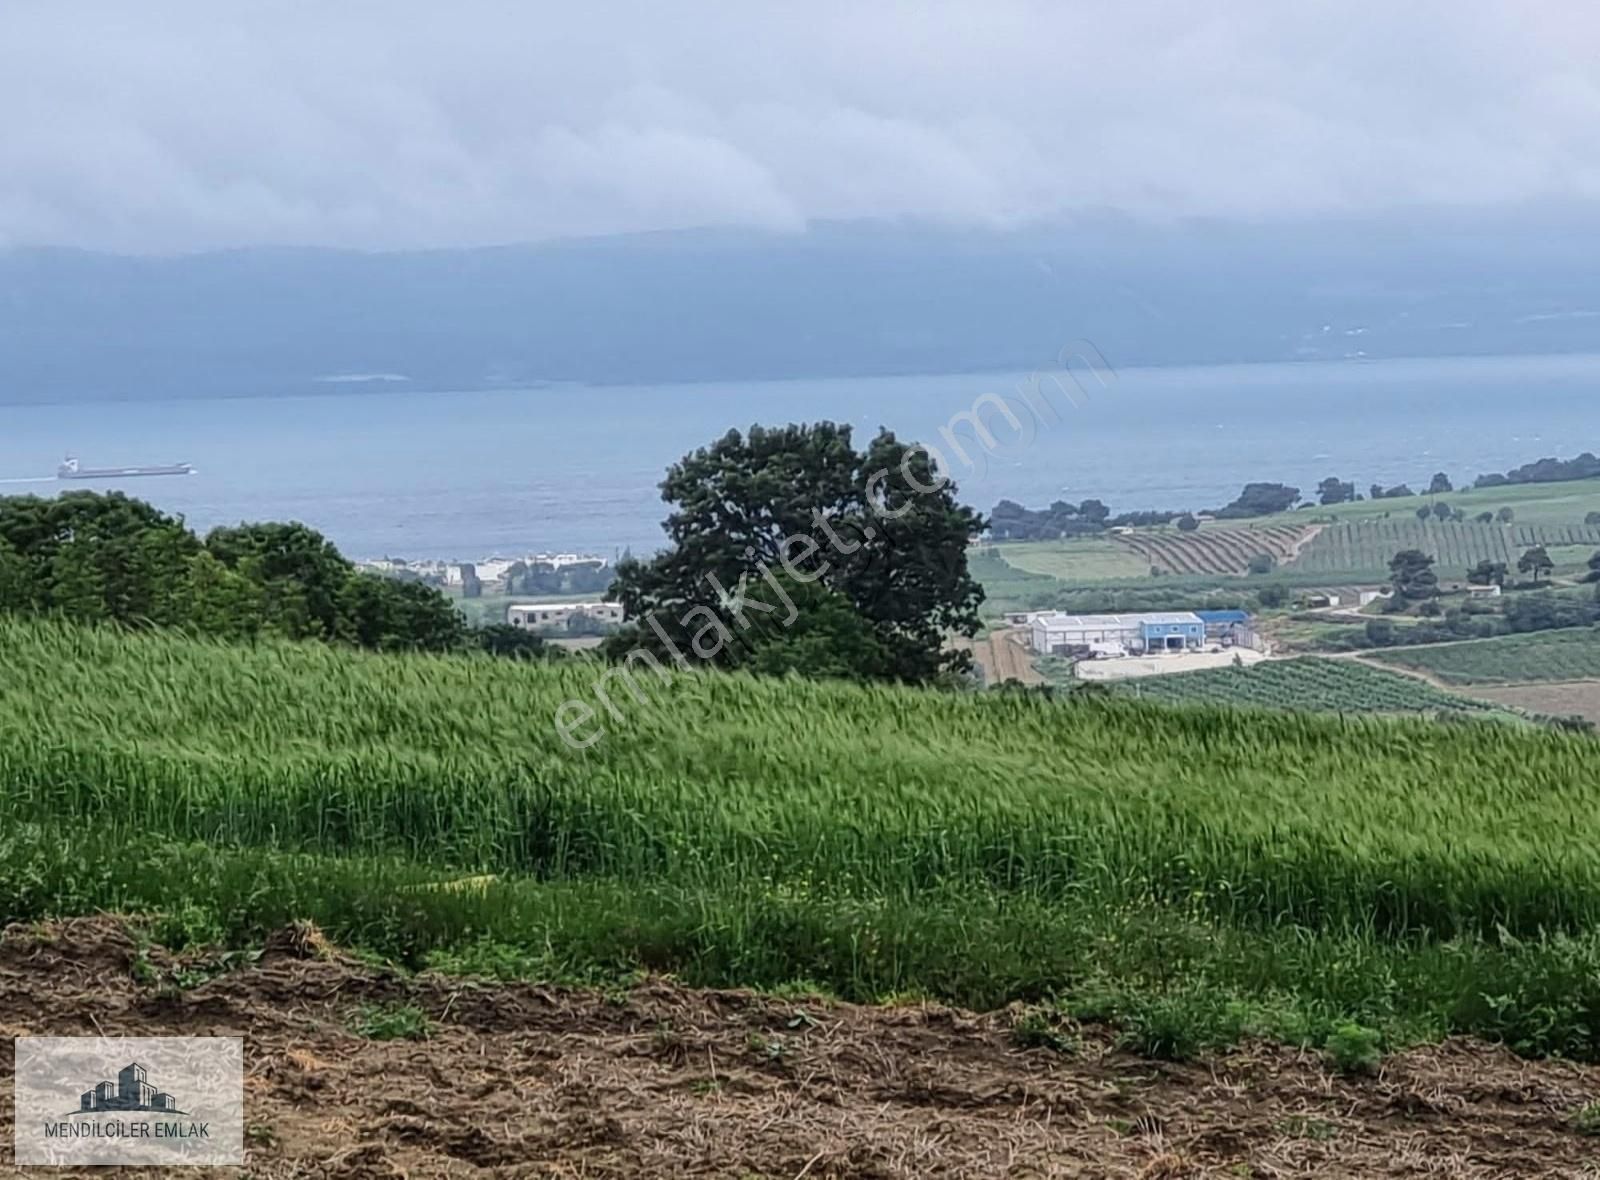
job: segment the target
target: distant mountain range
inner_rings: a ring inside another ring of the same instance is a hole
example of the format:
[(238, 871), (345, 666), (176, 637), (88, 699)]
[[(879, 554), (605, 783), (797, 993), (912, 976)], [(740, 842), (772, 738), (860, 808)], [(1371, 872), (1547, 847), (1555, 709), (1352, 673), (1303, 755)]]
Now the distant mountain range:
[(1109, 215), (1023, 231), (983, 232), (876, 223), (823, 224), (795, 236), (741, 231), (676, 232), (495, 248), (371, 254), (317, 249), (263, 249), (169, 257), (126, 257), (59, 249), (0, 250), (0, 404), (123, 398), (249, 396), (341, 390), (461, 389), (559, 382), (620, 383), (745, 380), (1048, 367), (1071, 340), (1090, 339), (1115, 366), (1600, 350), (1600, 216), (1569, 210), (1530, 210), (1514, 221), (1438, 211), (1365, 221), (1152, 224)]

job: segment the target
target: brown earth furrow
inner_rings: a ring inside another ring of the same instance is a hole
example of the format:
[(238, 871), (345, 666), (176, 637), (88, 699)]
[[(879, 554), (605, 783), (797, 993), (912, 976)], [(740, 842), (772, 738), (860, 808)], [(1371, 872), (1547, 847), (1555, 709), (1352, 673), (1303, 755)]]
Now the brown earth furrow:
[[(1597, 1142), (1568, 1129), (1568, 1113), (1600, 1094), (1600, 1068), (1519, 1060), (1504, 1050), (1462, 1041), (1398, 1054), (1374, 1077), (1350, 1080), (1327, 1072), (1315, 1055), (1259, 1044), (1197, 1064), (1152, 1063), (1115, 1049), (1109, 1031), (1084, 1027), (1077, 1054), (1019, 1048), (1010, 1033), (1017, 1011), (976, 1014), (934, 1005), (874, 1008), (648, 982), (624, 994), (389, 972), (357, 964), (303, 929), (274, 939), (259, 960), (180, 992), (170, 981), (213, 960), (142, 949), (124, 924), (107, 917), (5, 932), (0, 953), (0, 1171), (9, 1175), (11, 1035), (244, 1035), (251, 1177), (328, 1177), (1121, 1177), (1442, 1175), (1480, 1177), (1593, 1175)], [(433, 1022), (427, 1040), (376, 1042), (350, 1032), (351, 1012), (364, 1004), (417, 1005)]]

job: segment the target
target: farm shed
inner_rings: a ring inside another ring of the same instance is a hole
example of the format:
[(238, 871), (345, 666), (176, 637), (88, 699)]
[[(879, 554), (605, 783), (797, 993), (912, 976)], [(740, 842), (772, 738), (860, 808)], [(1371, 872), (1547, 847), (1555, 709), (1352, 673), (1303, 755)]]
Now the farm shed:
[(1031, 621), (1032, 645), (1040, 653), (1062, 654), (1073, 650), (1118, 645), (1131, 650), (1183, 650), (1203, 646), (1206, 625), (1193, 612), (1170, 612), (1106, 615), (1073, 615), (1060, 612), (1039, 614)]
[(624, 617), (623, 607), (618, 602), (591, 602), (512, 604), (507, 609), (507, 622), (514, 627), (532, 629), (565, 627), (573, 618), (585, 617), (604, 624), (620, 624)]
[(1194, 612), (1204, 624), (1205, 634), (1209, 637), (1220, 637), (1231, 633), (1234, 629), (1246, 626), (1252, 617), (1248, 611), (1233, 609), (1235, 610), (1202, 610)]

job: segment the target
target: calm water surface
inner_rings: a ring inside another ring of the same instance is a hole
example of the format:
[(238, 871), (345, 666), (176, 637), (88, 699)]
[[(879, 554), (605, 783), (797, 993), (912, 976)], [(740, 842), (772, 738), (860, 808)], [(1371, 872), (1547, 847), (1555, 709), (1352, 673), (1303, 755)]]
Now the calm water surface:
[[(188, 478), (129, 479), (120, 486), (205, 528), (250, 519), (299, 519), (321, 529), (351, 556), (474, 558), (502, 552), (650, 550), (660, 544), (658, 482), (668, 463), (735, 426), (826, 418), (853, 423), (860, 443), (883, 424), (906, 438), (938, 439), (939, 429), (986, 391), (1014, 397), (1023, 373), (454, 393), (342, 392), (313, 397), (0, 407), (0, 493), (55, 492), (54, 467), (69, 450), (90, 467), (192, 461), (200, 472)], [(962, 498), (986, 511), (1001, 496), (1032, 505), (1097, 496), (1116, 508), (1208, 508), (1231, 499), (1248, 479), (1283, 480), (1309, 491), (1327, 474), (1369, 483), (1423, 482), (1439, 468), (1461, 481), (1547, 455), (1600, 450), (1600, 355), (1123, 370), (1102, 386), (1089, 376), (1077, 409), (1057, 395), (1062, 420), (1005, 446), (975, 470), (955, 468)]]

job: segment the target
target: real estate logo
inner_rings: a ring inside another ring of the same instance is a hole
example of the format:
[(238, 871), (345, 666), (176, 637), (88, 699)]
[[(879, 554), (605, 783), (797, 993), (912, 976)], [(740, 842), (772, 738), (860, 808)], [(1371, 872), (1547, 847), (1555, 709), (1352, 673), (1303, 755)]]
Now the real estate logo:
[[(23, 1038), (16, 1039), (15, 1102), (15, 1147), (17, 1164), (225, 1165), (243, 1163), (242, 1041), (238, 1038)], [(182, 1079), (183, 1097), (156, 1084), (174, 1078)]]
[(100, 1081), (80, 1096), (80, 1110), (68, 1113), (74, 1115), (84, 1112), (158, 1112), (176, 1114), (187, 1113), (177, 1109), (177, 1102), (172, 1094), (157, 1090), (147, 1082), (148, 1072), (145, 1066), (133, 1061), (119, 1071), (116, 1087), (109, 1081)]

